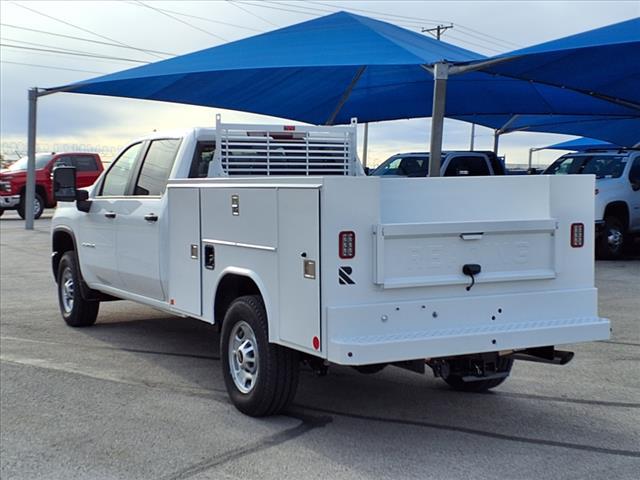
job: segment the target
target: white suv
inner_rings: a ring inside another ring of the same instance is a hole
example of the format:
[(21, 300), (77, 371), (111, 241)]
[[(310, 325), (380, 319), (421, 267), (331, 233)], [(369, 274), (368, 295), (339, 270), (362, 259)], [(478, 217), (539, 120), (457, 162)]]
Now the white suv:
[(626, 246), (632, 244), (631, 237), (640, 234), (640, 150), (616, 149), (596, 150), (563, 155), (545, 170), (543, 174), (592, 174), (596, 176), (595, 205), (596, 231), (597, 238), (596, 253), (599, 258), (613, 259), (618, 258), (624, 253)]

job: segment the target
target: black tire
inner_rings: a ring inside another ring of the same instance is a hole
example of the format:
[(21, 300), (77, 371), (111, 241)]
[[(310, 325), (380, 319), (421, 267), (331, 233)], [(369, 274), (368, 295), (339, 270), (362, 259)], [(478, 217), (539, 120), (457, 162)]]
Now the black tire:
[[(44, 210), (44, 201), (42, 197), (36, 192), (34, 199), (34, 220), (40, 218)], [(24, 193), (21, 197), (19, 205), (17, 210), (19, 215), (22, 219), (26, 219), (25, 208), (25, 196)]]
[(80, 285), (82, 279), (78, 268), (74, 251), (67, 251), (62, 257), (59, 264), (57, 278), (57, 284), (59, 306), (63, 318), (67, 324), (72, 327), (86, 327), (95, 324), (99, 309), (99, 301), (89, 301), (84, 299), (81, 294)]
[(624, 252), (627, 234), (624, 227), (624, 223), (619, 218), (612, 216), (605, 217), (605, 223), (603, 231), (598, 241), (596, 251), (598, 258), (604, 259), (615, 260), (621, 258)]
[(386, 369), (387, 364), (381, 363), (383, 364), (374, 364), (354, 366), (353, 368), (356, 370), (360, 373), (369, 375), (371, 374), (375, 374), (381, 372), (385, 367)]
[[(513, 358), (504, 356), (505, 357), (497, 357), (497, 371), (502, 372), (506, 372), (507, 376), (500, 378), (494, 378), (483, 380), (479, 379), (475, 379), (472, 381), (467, 381), (463, 379), (463, 375), (455, 374), (450, 374), (443, 379), (447, 384), (455, 390), (466, 392), (478, 393), (487, 391), (500, 385), (507, 379), (514, 362)], [(450, 361), (450, 368), (455, 371), (455, 361)]]
[[(222, 327), (220, 354), (225, 384), (232, 402), (239, 411), (253, 417), (261, 417), (277, 414), (287, 407), (293, 399), (297, 390), (299, 369), (299, 352), (268, 342), (268, 324), (265, 308), (261, 297), (256, 295), (247, 295), (236, 299), (227, 310)], [(252, 374), (250, 366), (252, 360), (240, 363), (244, 358), (252, 358), (255, 369), (255, 379), (249, 384), (237, 380), (239, 371), (243, 370)], [(251, 349), (245, 346), (246, 357), (238, 353), (243, 345), (253, 345)], [(246, 341), (237, 348), (233, 347), (244, 338)], [(248, 391), (241, 391), (239, 384)]]

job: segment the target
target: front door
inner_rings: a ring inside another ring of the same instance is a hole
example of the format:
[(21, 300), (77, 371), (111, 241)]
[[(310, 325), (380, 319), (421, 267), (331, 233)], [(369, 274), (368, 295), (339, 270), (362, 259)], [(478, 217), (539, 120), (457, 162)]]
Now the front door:
[(116, 240), (120, 222), (119, 213), (135, 171), (136, 161), (142, 149), (142, 143), (136, 143), (126, 148), (113, 163), (104, 177), (101, 184), (96, 187), (96, 191), (92, 201), (90, 210), (79, 224), (76, 241), (83, 277), (91, 285), (102, 285), (119, 289), (123, 286), (117, 269)]

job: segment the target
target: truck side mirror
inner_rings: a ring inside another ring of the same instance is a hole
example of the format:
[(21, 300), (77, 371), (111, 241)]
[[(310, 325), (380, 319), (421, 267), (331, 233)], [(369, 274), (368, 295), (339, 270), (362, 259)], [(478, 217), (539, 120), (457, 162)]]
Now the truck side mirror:
[(55, 201), (70, 202), (76, 201), (77, 190), (76, 185), (76, 167), (60, 166), (53, 169), (53, 190)]

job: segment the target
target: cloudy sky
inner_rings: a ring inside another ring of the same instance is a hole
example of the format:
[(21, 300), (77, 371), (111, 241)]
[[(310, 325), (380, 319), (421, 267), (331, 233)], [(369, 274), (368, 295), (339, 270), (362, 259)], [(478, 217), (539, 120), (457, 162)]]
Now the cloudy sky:
[[(526, 2), (504, 1), (294, 1), (57, 1), (2, 1), (0, 5), (1, 32), (0, 79), (0, 132), (3, 152), (25, 149), (27, 117), (27, 89), (34, 86), (53, 87), (225, 43), (341, 10), (370, 16), (417, 31), (440, 24), (455, 24), (443, 35), (443, 40), (488, 55), (504, 52), (640, 16), (640, 1), (546, 1)], [(212, 125), (218, 111), (226, 121), (270, 122), (275, 120), (262, 116), (157, 102), (71, 94), (58, 94), (41, 98), (38, 107), (38, 150), (90, 144), (110, 154), (133, 138), (153, 130)], [(428, 139), (428, 119), (371, 124), (369, 158), (376, 163), (399, 151), (425, 150)], [(517, 133), (502, 136), (499, 150), (512, 163), (526, 163), (528, 149), (571, 138), (557, 135)], [(447, 120), (444, 144), (445, 149), (465, 149), (469, 147), (470, 125)], [(493, 140), (490, 129), (476, 128), (476, 148), (491, 148)], [(533, 157), (535, 162), (548, 163), (558, 153), (542, 152)]]

